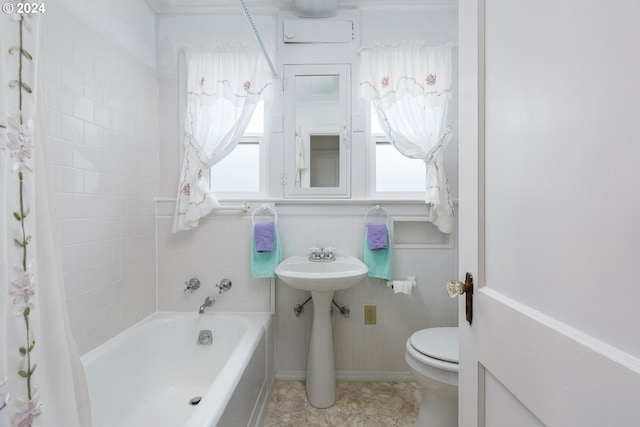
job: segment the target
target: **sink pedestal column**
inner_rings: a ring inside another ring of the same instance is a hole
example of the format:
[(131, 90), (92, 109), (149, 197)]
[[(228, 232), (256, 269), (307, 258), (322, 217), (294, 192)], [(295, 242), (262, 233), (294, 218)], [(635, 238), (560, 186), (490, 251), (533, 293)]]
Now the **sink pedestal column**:
[(330, 311), (334, 291), (312, 291), (313, 311), (313, 319), (309, 350), (306, 383), (307, 395), (312, 406), (318, 408), (328, 408), (335, 404), (336, 384), (331, 320)]

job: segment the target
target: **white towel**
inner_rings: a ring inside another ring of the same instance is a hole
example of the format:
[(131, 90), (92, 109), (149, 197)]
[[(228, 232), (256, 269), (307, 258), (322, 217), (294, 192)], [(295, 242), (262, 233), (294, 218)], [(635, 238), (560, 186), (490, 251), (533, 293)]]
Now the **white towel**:
[(394, 293), (396, 294), (400, 293), (405, 294), (411, 296), (412, 291), (413, 287), (413, 282), (409, 281), (399, 281), (395, 280), (393, 281), (393, 285)]
[(307, 161), (305, 158), (305, 153), (303, 141), (301, 137), (296, 133), (295, 142), (295, 160), (296, 174), (295, 178), (298, 185), (302, 186), (302, 179), (304, 171), (308, 168)]

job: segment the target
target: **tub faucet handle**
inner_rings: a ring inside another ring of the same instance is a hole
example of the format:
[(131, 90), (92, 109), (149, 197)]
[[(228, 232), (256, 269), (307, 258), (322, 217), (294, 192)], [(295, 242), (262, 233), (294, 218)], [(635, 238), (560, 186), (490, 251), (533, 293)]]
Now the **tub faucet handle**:
[(189, 292), (194, 293), (199, 288), (201, 284), (198, 278), (192, 278), (187, 282), (185, 282), (185, 286), (184, 292), (191, 291)]
[(220, 283), (215, 285), (219, 290), (219, 294), (221, 294), (224, 292), (229, 291), (232, 286), (232, 282), (228, 279), (224, 278), (226, 279), (222, 279)]

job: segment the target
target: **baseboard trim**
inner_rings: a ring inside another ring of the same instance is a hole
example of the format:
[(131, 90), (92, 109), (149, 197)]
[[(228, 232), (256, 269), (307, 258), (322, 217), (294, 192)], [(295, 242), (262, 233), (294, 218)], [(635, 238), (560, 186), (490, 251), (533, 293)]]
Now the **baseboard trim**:
[(287, 380), (302, 380), (306, 379), (306, 371), (280, 371), (276, 373), (275, 377), (276, 379)]
[[(353, 381), (409, 381), (414, 379), (410, 372), (399, 372), (377, 371), (336, 371), (336, 377), (338, 380)], [(276, 379), (287, 380), (304, 380), (306, 377), (306, 371), (280, 371), (275, 375)]]

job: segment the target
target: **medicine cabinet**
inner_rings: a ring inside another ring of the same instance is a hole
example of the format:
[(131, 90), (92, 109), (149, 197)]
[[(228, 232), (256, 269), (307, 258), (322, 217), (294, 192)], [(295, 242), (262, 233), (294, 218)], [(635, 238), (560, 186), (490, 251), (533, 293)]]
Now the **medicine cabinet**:
[(284, 65), (284, 198), (345, 198), (350, 197), (350, 92), (350, 64), (306, 64), (304, 65)]

